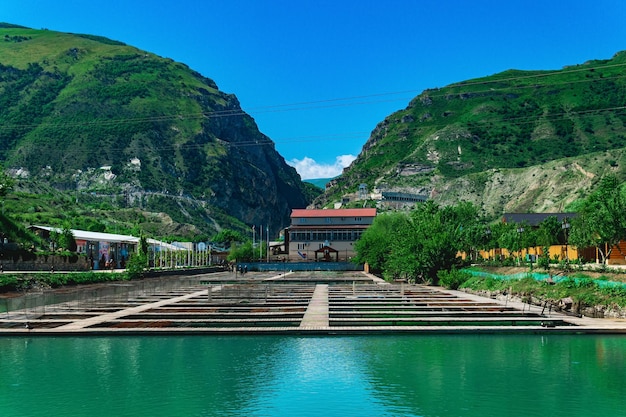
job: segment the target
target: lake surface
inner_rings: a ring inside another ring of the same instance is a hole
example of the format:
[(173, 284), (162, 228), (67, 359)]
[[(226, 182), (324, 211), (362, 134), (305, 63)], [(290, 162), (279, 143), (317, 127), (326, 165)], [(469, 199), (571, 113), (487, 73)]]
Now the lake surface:
[(386, 335), (342, 337), (232, 336), (225, 337), (203, 336), (179, 337), (174, 336), (50, 338), (0, 338), (0, 416), (300, 416), (604, 416), (623, 416), (626, 411), (626, 336), (515, 336)]

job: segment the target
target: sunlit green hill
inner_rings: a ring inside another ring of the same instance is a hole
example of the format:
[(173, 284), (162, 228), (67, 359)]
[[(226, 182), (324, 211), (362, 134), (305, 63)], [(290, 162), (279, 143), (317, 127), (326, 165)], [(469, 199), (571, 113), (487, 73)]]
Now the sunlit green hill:
[(102, 195), (111, 210), (134, 207), (144, 212), (165, 213), (174, 220), (169, 232), (184, 224), (192, 225), (187, 233), (212, 233), (223, 227), (247, 228), (252, 224), (268, 224), (274, 232), (287, 222), (291, 207), (305, 207), (312, 197), (310, 189), (276, 151), (273, 142), (259, 131), (253, 119), (242, 111), (236, 97), (220, 91), (214, 82), (184, 65), (106, 38), (17, 27), (0, 23), (0, 163), (28, 189), (33, 183), (49, 186), (48, 190), (69, 192), (82, 202)]
[(607, 60), (596, 60), (554, 71), (509, 71), (482, 78), (460, 82), (443, 88), (426, 90), (411, 101), (407, 108), (390, 115), (375, 128), (357, 159), (319, 200), (317, 204), (329, 204), (344, 195), (356, 192), (360, 184), (367, 184), (370, 190), (376, 188), (425, 194), (442, 203), (466, 200), (482, 205), (487, 212), (496, 215), (505, 211), (539, 211), (563, 209), (593, 187), (598, 177), (609, 170), (624, 178), (623, 149), (626, 145), (626, 52), (622, 52)]

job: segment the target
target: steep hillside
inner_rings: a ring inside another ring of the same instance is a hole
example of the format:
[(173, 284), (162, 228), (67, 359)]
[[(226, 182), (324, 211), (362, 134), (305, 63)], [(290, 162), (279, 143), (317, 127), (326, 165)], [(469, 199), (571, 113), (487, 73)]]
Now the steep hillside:
[(82, 194), (122, 197), (123, 207), (136, 207), (155, 212), (164, 212), (177, 222), (195, 225), (195, 229), (210, 233), (222, 227), (242, 228), (252, 224), (268, 224), (274, 232), (286, 224), (291, 208), (305, 206), (312, 199), (311, 189), (302, 183), (298, 175), (275, 150), (273, 142), (259, 131), (253, 119), (242, 111), (235, 95), (222, 93), (213, 81), (181, 64), (106, 38), (16, 27), (0, 24), (0, 161), (14, 176), (38, 183), (43, 181), (57, 189)]
[(377, 187), (398, 191), (427, 193), (435, 200), (446, 204), (460, 199), (480, 202), (487, 212), (496, 215), (502, 211), (545, 211), (562, 209), (593, 187), (594, 179), (609, 169), (624, 178), (622, 152), (626, 144), (626, 53), (620, 52), (610, 60), (593, 61), (555, 71), (508, 71), (488, 77), (457, 83), (444, 88), (425, 91), (413, 100), (407, 108), (389, 116), (375, 128), (358, 157), (317, 203), (322, 206), (339, 200), (342, 195), (355, 192), (361, 183), (367, 184), (370, 190)]

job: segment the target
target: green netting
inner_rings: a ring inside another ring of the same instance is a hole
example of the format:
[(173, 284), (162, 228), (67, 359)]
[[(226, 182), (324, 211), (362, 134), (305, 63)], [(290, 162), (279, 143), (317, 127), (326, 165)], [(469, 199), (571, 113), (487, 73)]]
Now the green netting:
[[(497, 274), (484, 271), (472, 270), (471, 269), (466, 271), (475, 276), (488, 277), (501, 280), (517, 280), (525, 278), (532, 278), (538, 281), (545, 281), (551, 278), (553, 282), (557, 283), (562, 281), (569, 280), (573, 281), (577, 284), (585, 280), (588, 280), (588, 278), (571, 277), (560, 273), (555, 275), (555, 274), (532, 272), (523, 272), (509, 275)], [(626, 288), (626, 283), (601, 279), (593, 279), (593, 282), (601, 288)]]

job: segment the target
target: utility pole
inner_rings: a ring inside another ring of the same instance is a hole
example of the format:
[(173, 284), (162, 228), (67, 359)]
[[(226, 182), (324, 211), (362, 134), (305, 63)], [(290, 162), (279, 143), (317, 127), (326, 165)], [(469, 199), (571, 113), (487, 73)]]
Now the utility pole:
[(266, 248), (266, 261), (269, 263), (269, 227), (270, 226), (266, 225), (266, 237), (267, 241)]

